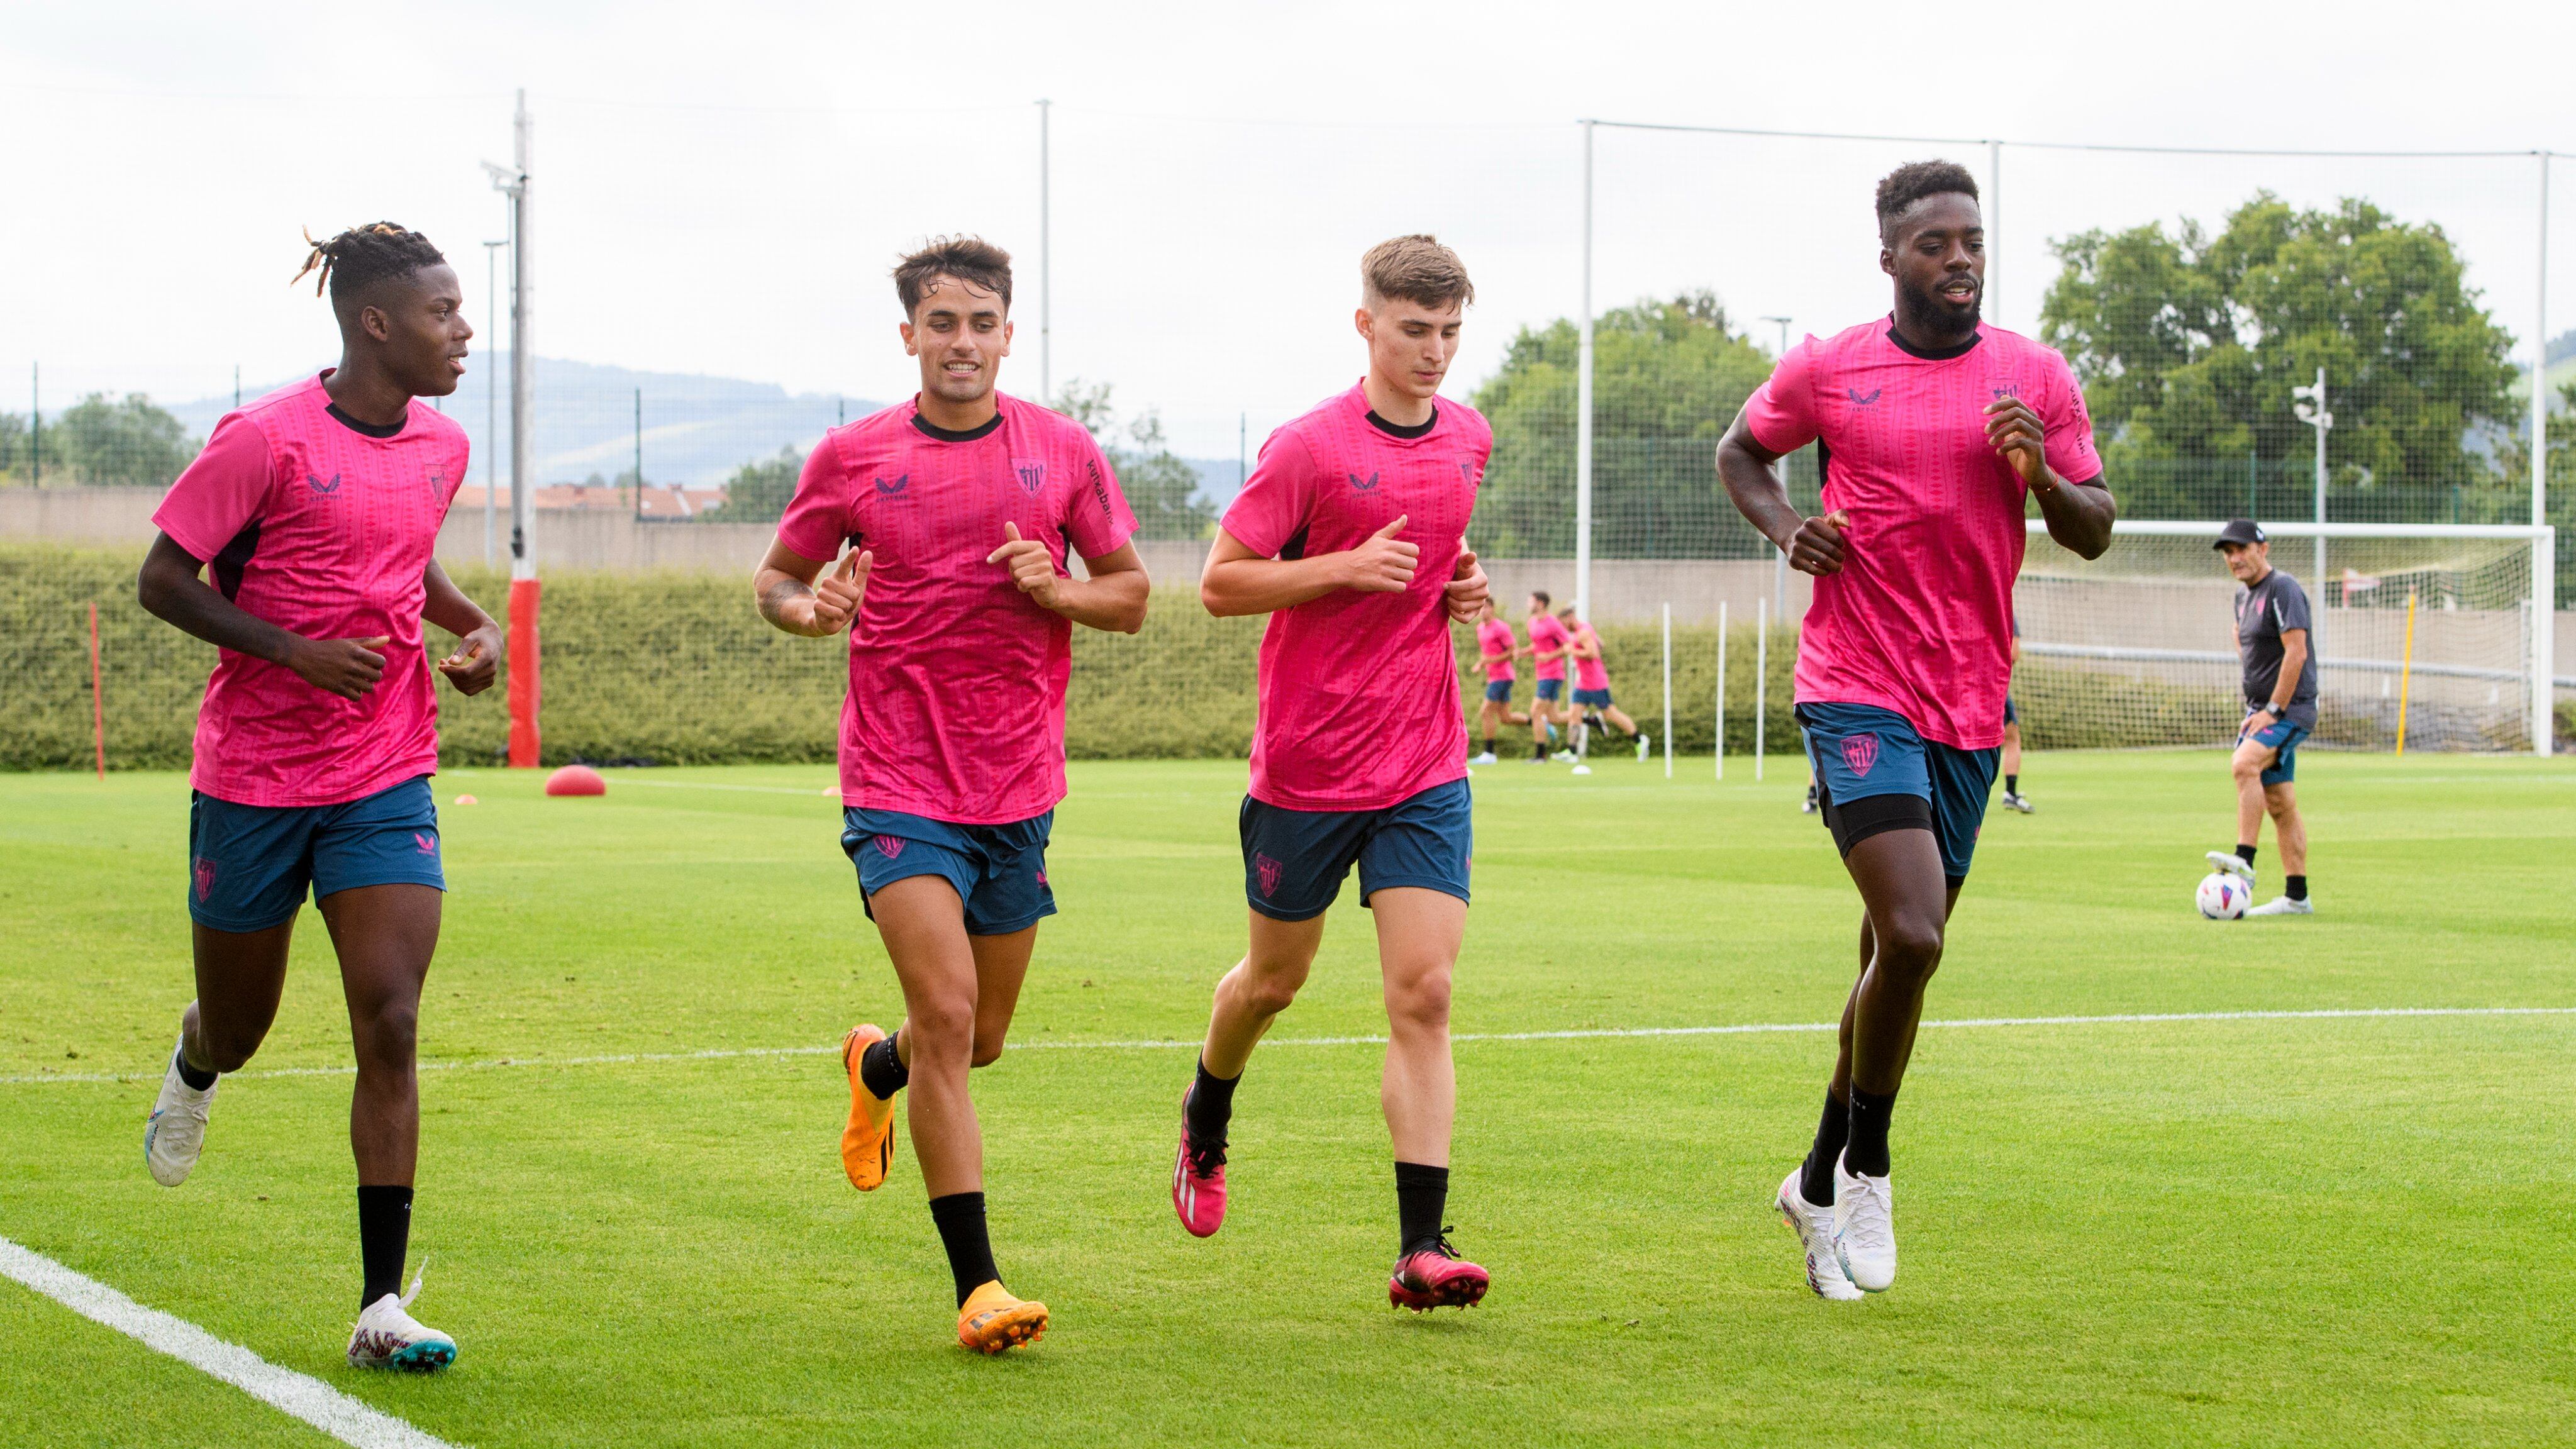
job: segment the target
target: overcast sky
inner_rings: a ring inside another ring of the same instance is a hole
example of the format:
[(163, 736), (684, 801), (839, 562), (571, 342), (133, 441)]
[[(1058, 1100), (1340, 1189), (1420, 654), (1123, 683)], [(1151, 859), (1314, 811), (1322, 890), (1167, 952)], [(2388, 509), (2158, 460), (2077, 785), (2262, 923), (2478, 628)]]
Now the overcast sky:
[[(42, 362), (49, 409), (93, 388), (195, 398), (327, 362), (335, 347), (325, 307), (284, 284), (301, 259), (299, 235), (387, 217), (428, 233), (458, 265), (483, 316), (483, 239), (501, 236), (501, 206), (476, 162), (508, 159), (512, 89), (526, 86), (535, 118), (537, 353), (891, 400), (915, 388), (886, 271), (902, 248), (935, 231), (979, 231), (1019, 256), (1018, 340), (1002, 386), (1034, 395), (1039, 371), (1038, 97), (1054, 105), (1052, 377), (1114, 382), (1122, 406), (1158, 406), (1185, 453), (1231, 455), (1240, 413), (1261, 433), (1359, 375), (1350, 323), (1357, 254), (1388, 233), (1433, 229), (1461, 250), (1480, 287), (1453, 393), (1488, 374), (1514, 330), (1580, 306), (1582, 116), (1722, 126), (2116, 144), (2576, 151), (2576, 4), (2421, 5), (2185, 3), (2040, 7), (1295, 4), (488, 4), (371, 7), (129, 1), (8, 6), (0, 38), (0, 133), (10, 137), (0, 319), (0, 406), (22, 411), (28, 363)], [(1830, 331), (1886, 309), (1867, 206), (1870, 181), (1897, 160), (1947, 153), (1988, 172), (1983, 146), (1755, 140), (1604, 130), (1596, 137), (1596, 302), (1706, 285), (1769, 346), (1780, 314), (1798, 331)], [(2210, 219), (2264, 185), (2307, 203), (2355, 193), (2450, 229), (2504, 326), (2526, 339), (2537, 293), (2536, 161), (2165, 158), (2005, 149), (1992, 316), (2032, 327), (2054, 235), (2188, 214)], [(2556, 163), (2550, 331), (2576, 326), (2576, 162)]]

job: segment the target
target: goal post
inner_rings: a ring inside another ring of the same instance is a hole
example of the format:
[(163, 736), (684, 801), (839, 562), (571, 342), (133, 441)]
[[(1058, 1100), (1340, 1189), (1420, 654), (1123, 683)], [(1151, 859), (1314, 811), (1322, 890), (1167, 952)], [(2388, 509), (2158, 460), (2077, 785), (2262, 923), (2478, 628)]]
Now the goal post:
[[(2314, 541), (2320, 548), (2276, 551), (2272, 564), (2297, 579), (2311, 600), (2320, 691), (2319, 745), (2389, 749), (2403, 719), (2414, 748), (2550, 752), (2554, 709), (2554, 529), (2536, 526), (2265, 522), (2269, 539)], [(2232, 601), (2239, 587), (2213, 552), (2221, 521), (2119, 521), (2109, 551), (2089, 562), (2048, 542), (2045, 521), (2036, 519), (2014, 597), (2023, 657), (2013, 690), (2033, 745), (2085, 746), (2224, 745), (2243, 718)], [(2422, 611), (2410, 645), (2404, 621), (2410, 592)], [(2401, 673), (2412, 675), (2411, 699), (2398, 690)]]

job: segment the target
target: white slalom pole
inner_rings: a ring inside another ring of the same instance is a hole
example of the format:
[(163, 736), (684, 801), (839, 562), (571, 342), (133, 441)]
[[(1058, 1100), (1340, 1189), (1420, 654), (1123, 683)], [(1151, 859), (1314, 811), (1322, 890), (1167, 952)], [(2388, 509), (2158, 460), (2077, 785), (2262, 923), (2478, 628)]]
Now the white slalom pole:
[(1764, 779), (1765, 729), (1767, 718), (1767, 600), (1757, 599), (1756, 713), (1754, 751), (1754, 779), (1758, 784)]
[(1715, 779), (1722, 782), (1724, 775), (1724, 740), (1726, 711), (1727, 657), (1727, 603), (1721, 599), (1718, 610), (1718, 632), (1717, 677), (1715, 693)]
[(1669, 780), (1673, 777), (1672, 744), (1672, 629), (1670, 604), (1667, 600), (1662, 607), (1662, 669), (1664, 776)]

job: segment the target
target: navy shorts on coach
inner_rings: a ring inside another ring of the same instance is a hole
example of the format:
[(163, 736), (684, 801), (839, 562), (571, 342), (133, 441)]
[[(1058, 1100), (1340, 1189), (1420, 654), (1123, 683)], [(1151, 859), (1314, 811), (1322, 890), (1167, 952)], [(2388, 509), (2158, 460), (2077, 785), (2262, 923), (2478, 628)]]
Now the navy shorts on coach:
[(220, 932), (245, 933), (266, 930), (294, 919), (308, 892), (317, 900), (344, 890), (386, 884), (417, 884), (445, 890), (435, 805), (427, 776), (420, 776), (348, 803), (305, 807), (259, 807), (193, 794), (190, 815), (190, 915), (196, 923)]
[(2309, 733), (2308, 729), (2285, 720), (2275, 720), (2240, 737), (2240, 744), (2248, 738), (2274, 751), (2274, 761), (2261, 772), (2260, 783), (2266, 786), (2295, 782), (2295, 752), (2298, 745)]
[(1967, 877), (2000, 758), (2000, 749), (1967, 750), (1924, 739), (1912, 724), (1897, 712), (1868, 704), (1822, 703), (1796, 705), (1795, 716), (1805, 732), (1807, 751), (1818, 782), (1820, 812), (1843, 854), (1871, 835), (1898, 828), (1928, 828), (1935, 834), (1947, 877), (1955, 885)]
[(1004, 935), (1026, 929), (1057, 910), (1045, 870), (1045, 850), (1051, 831), (1053, 810), (1029, 819), (997, 825), (956, 824), (902, 812), (846, 807), (841, 845), (856, 866), (863, 900), (896, 881), (919, 875), (937, 875), (949, 881), (963, 905), (965, 929), (972, 936)]
[(1384, 809), (1335, 812), (1294, 811), (1245, 797), (1239, 818), (1249, 906), (1267, 917), (1285, 921), (1309, 920), (1329, 909), (1354, 862), (1359, 868), (1363, 906), (1378, 889), (1419, 886), (1468, 900), (1472, 842), (1472, 800), (1464, 779), (1429, 788)]

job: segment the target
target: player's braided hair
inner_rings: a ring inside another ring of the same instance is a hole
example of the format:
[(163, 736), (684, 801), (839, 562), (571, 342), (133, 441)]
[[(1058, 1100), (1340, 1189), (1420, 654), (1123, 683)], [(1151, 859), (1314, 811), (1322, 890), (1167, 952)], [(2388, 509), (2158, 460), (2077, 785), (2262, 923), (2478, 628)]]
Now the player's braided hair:
[(1875, 197), (1876, 214), (1883, 243), (1893, 244), (1897, 220), (1917, 202), (1934, 195), (1957, 193), (1977, 200), (1980, 194), (1975, 178), (1967, 168), (1953, 161), (1929, 160), (1904, 164), (1878, 181)]
[(304, 265), (292, 279), (290, 285), (317, 271), (316, 295), (320, 297), (326, 284), (335, 302), (344, 297), (355, 296), (380, 281), (444, 262), (444, 257), (426, 237), (391, 222), (381, 221), (346, 230), (318, 242), (305, 230), (304, 237), (309, 249)]

